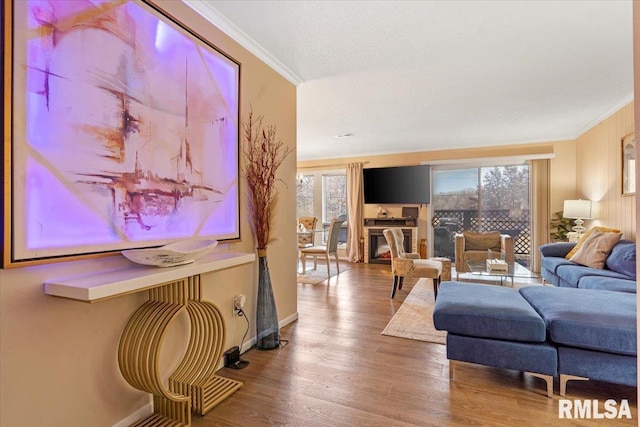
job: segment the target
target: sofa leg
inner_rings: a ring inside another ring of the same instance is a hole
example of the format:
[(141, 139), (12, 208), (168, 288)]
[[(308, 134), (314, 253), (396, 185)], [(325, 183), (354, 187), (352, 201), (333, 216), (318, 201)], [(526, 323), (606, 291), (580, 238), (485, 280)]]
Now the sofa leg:
[(589, 378), (571, 375), (565, 374), (560, 374), (560, 394), (561, 396), (565, 396), (566, 392), (566, 387), (567, 381), (572, 380), (589, 380)]
[(554, 377), (550, 375), (546, 375), (537, 373), (527, 372), (529, 374), (535, 377), (543, 379), (546, 383), (547, 389), (547, 397), (552, 399), (553, 395), (553, 389)]
[(454, 377), (454, 369), (458, 362), (450, 359), (449, 362), (449, 380), (452, 381), (453, 381)]

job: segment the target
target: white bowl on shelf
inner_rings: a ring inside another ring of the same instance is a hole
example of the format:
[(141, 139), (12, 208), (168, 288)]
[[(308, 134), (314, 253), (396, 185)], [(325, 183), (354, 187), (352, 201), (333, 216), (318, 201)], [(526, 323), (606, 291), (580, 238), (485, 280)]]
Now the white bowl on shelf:
[(121, 251), (122, 255), (131, 261), (138, 264), (162, 267), (170, 267), (188, 264), (212, 251), (219, 243), (215, 240), (185, 240), (172, 243), (158, 248), (138, 249), (125, 250)]

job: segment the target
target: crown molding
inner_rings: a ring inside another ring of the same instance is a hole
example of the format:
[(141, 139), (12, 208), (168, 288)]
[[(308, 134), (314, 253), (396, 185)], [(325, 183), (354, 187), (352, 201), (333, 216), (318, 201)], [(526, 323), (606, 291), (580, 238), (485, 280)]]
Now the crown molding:
[(621, 109), (634, 100), (634, 93), (633, 91), (598, 116), (586, 124), (573, 135), (570, 139), (577, 139), (583, 135), (597, 125)]
[(290, 82), (296, 86), (302, 84), (303, 80), (275, 57), (218, 11), (214, 6), (207, 2), (199, 0), (181, 0), (187, 5), (234, 40), (277, 72)]

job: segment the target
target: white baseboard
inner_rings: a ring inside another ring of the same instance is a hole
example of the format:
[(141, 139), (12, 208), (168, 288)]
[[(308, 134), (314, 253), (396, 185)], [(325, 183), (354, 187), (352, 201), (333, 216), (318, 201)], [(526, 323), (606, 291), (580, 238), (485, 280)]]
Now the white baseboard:
[(113, 425), (112, 427), (127, 427), (133, 425), (137, 421), (141, 420), (147, 417), (153, 413), (153, 404), (152, 397), (153, 396), (149, 395), (149, 402), (144, 406), (128, 416), (124, 419)]
[[(291, 315), (286, 318), (279, 321), (279, 328), (282, 328), (297, 320), (299, 316), (297, 311)], [(254, 335), (250, 340), (243, 343), (240, 349), (240, 353), (242, 354), (250, 349), (255, 345), (257, 340)]]
[(285, 319), (281, 320), (279, 323), (279, 327), (281, 328), (297, 320), (299, 316), (297, 311), (290, 316)]

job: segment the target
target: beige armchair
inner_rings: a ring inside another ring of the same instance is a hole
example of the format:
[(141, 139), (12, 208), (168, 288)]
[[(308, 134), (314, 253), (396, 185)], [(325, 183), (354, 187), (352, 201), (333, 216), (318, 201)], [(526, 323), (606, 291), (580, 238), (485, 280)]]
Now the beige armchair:
[(433, 279), (434, 292), (434, 296), (437, 297), (438, 287), (440, 283), (442, 270), (442, 263), (436, 260), (420, 259), (419, 253), (406, 253), (404, 247), (404, 236), (401, 228), (390, 228), (382, 231), (390, 248), (391, 255), (393, 280), (391, 298), (394, 298), (397, 289), (402, 289), (403, 279), (407, 276), (411, 277), (413, 276)]
[(465, 231), (465, 232), (456, 234), (454, 239), (455, 253), (455, 258), (456, 280), (458, 279), (459, 274), (470, 271), (467, 264), (468, 261), (483, 261), (487, 259), (490, 252), (492, 258), (497, 258), (504, 259), (509, 265), (515, 262), (514, 240), (512, 236), (495, 231), (483, 233)]

